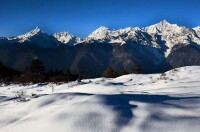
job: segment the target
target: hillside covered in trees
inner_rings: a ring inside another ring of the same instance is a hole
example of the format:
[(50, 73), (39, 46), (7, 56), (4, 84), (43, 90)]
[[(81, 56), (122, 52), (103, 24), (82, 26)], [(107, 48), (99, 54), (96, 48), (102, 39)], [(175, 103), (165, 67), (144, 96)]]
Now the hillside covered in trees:
[[(64, 70), (66, 71), (50, 70), (46, 71), (45, 66), (44, 66), (42, 61), (36, 57), (36, 58), (33, 59), (31, 64), (28, 66), (27, 66), (25, 70), (21, 72), (7, 67), (1, 62), (0, 63), (0, 83), (8, 84), (13, 83), (17, 84), (20, 83), (24, 84), (33, 83), (37, 83), (52, 82), (56, 83), (61, 82), (65, 82), (76, 81), (76, 80), (80, 81), (81, 79), (85, 79), (90, 78), (86, 75), (85, 75), (84, 71), (82, 71), (78, 74), (72, 74), (70, 70), (68, 69)], [(123, 74), (121, 74), (116, 71), (111, 67), (109, 67), (102, 73), (104, 74), (97, 74), (96, 77), (101, 77), (114, 78), (122, 75), (129, 74), (128, 72), (124, 71)], [(134, 69), (135, 70), (130, 73), (133, 73), (138, 74), (142, 72), (141, 67), (138, 65), (136, 65)]]

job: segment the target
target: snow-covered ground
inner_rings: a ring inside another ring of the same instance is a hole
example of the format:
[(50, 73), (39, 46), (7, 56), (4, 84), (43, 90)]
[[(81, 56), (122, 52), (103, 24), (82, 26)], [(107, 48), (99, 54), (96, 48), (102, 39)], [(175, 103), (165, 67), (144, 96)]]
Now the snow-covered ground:
[[(180, 132), (199, 132), (200, 128), (200, 67), (196, 66), (191, 67), (184, 67), (177, 70), (170, 71), (165, 74), (139, 75), (129, 75), (123, 76), (113, 79), (107, 79), (101, 78), (89, 80), (84, 80), (80, 83), (78, 82), (74, 82), (53, 87), (50, 85), (41, 85), (19, 86), (15, 85), (9, 86), (4, 86), (0, 87), (0, 132), (84, 132), (116, 132), (120, 131), (125, 132), (155, 132), (159, 131)], [(25, 92), (25, 98), (30, 101), (24, 102), (19, 102), (16, 98), (17, 92), (21, 92)], [(31, 97), (32, 94), (37, 94), (38, 98)]]

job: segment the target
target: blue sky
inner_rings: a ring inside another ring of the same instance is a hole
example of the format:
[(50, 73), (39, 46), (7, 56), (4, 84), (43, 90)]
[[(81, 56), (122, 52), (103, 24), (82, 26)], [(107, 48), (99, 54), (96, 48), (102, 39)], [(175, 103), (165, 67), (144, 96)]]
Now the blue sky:
[(169, 22), (190, 27), (200, 26), (200, 0), (0, 0), (0, 36), (13, 36), (28, 32), (30, 30), (38, 26), (42, 29), (49, 34), (62, 31), (67, 31), (77, 36), (84, 37), (86, 36), (97, 28), (101, 26), (105, 26), (113, 29), (117, 29), (131, 26), (134, 27), (136, 26), (143, 27), (156, 23), (166, 18)]

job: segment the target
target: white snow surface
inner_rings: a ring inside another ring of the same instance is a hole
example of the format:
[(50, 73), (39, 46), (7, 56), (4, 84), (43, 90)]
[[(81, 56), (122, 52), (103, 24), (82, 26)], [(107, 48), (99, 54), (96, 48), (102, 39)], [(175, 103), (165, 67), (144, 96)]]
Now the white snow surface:
[[(134, 75), (134, 74), (122, 76), (114, 79), (104, 78), (100, 78), (88, 80), (82, 80), (82, 82), (73, 82), (56, 86), (53, 95), (51, 86), (38, 84), (25, 86), (14, 85), (4, 86), (0, 87), (0, 132), (83, 132), (131, 132), (129, 131), (139, 132), (199, 132), (200, 128), (199, 124), (200, 120), (200, 66), (193, 66), (191, 67), (185, 67), (166, 72), (166, 76), (162, 74), (138, 75)], [(21, 90), (25, 91), (27, 100), (29, 97), (30, 101), (24, 102), (15, 102), (16, 92)], [(37, 94), (39, 98), (32, 98), (31, 93)]]

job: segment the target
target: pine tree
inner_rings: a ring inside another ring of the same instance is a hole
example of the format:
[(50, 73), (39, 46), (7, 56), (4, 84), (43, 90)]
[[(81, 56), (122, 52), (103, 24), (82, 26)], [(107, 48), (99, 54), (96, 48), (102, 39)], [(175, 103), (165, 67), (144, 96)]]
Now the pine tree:
[(119, 72), (118, 74), (112, 67), (109, 67), (105, 70), (104, 75), (105, 77), (110, 78), (114, 78), (119, 76)]
[(41, 60), (37, 58), (34, 58), (32, 61), (31, 65), (27, 67), (25, 71), (23, 72), (21, 76), (18, 80), (20, 83), (41, 83), (46, 81), (45, 70), (45, 68)]
[(45, 68), (41, 60), (37, 58), (34, 58), (32, 61), (31, 65), (29, 66), (27, 70), (29, 70), (27, 71), (35, 74), (44, 74), (45, 72)]

